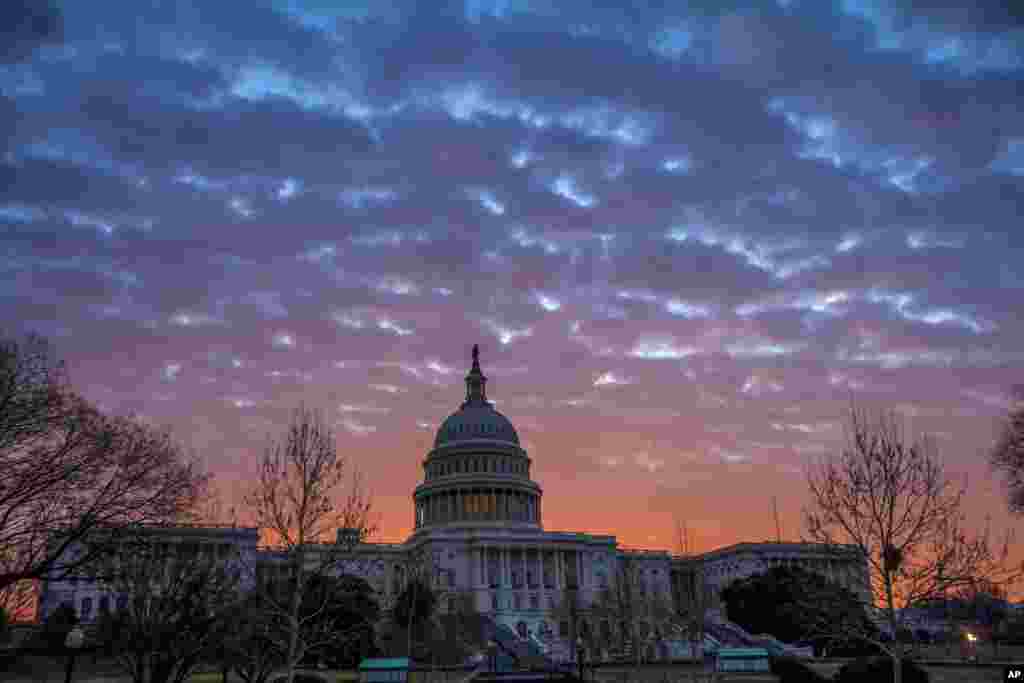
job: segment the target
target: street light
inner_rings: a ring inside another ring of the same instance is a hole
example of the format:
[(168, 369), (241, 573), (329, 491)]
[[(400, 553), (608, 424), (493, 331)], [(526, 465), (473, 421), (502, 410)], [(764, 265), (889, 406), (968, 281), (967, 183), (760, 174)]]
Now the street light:
[(66, 672), (65, 683), (71, 683), (73, 672), (75, 657), (79, 648), (84, 644), (84, 633), (80, 626), (75, 625), (65, 638), (65, 647), (69, 650)]
[(498, 643), (492, 638), (487, 641), (487, 649), (491, 667), (491, 671), (496, 673), (497, 655)]
[(584, 642), (581, 635), (577, 635), (576, 643), (577, 651), (577, 660), (579, 672), (579, 677), (582, 681), (584, 678)]

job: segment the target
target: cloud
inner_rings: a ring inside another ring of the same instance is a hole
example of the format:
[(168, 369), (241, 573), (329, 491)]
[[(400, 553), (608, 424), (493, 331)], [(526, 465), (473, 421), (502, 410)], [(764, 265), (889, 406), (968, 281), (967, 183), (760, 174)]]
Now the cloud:
[(10, 0), (0, 12), (0, 42), (3, 46), (0, 58), (1, 62), (16, 62), (27, 58), (41, 45), (55, 42), (61, 40), (63, 24), (61, 12), (54, 4), (45, 0), (35, 2), (28, 0)]
[[(128, 13), (103, 3), (4, 4), (0, 55), (0, 306), (11, 331), (38, 329), (56, 341), (78, 388), (116, 410), (147, 412), (192, 440), (194, 415), (204, 414), (233, 451), (258, 450), (285, 408), (302, 401), (329, 407), (340, 437), (374, 439), (369, 474), (381, 483), (387, 525), (407, 524), (402, 472), (414, 443), (460, 405), (471, 345), (479, 343), (489, 391), (529, 441), (550, 491), (558, 472), (584, 473), (594, 501), (613, 494), (616, 470), (656, 474), (659, 487), (716, 479), (715, 498), (691, 487), (681, 499), (722, 510), (721, 534), (752, 535), (750, 472), (782, 472), (793, 455), (829, 444), (851, 397), (871, 404), (915, 406), (927, 428), (948, 433), (953, 461), (985, 441), (1022, 366), (1024, 233), (1017, 228), (1024, 191), (1022, 61), (1019, 14), (991, 1), (953, 9), (931, 2), (705, 3), (639, 7), (584, 2), (344, 4), (298, 1), (286, 3), (148, 3)], [(582, 506), (598, 528), (625, 524)], [(702, 453), (679, 470), (669, 453)], [(216, 456), (211, 467), (223, 473), (234, 466)]]

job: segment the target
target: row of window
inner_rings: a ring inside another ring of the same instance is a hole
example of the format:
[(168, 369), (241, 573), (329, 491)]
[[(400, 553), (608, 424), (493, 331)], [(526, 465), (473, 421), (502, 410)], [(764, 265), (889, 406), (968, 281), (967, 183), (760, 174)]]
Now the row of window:
[(467, 432), (478, 434), (508, 434), (508, 428), (503, 426), (499, 429), (496, 425), (486, 423), (471, 425), (463, 423), (453, 427), (446, 427), (446, 436), (449, 438), (457, 434), (463, 434)]
[(483, 473), (501, 473), (527, 475), (528, 471), (527, 464), (516, 458), (497, 456), (471, 456), (473, 457), (457, 458), (449, 462), (433, 463), (427, 467), (427, 479), (458, 474)]
[[(768, 558), (762, 561), (772, 567), (779, 566), (791, 567), (801, 566), (813, 569), (831, 568), (839, 572), (849, 572), (849, 567), (841, 563), (832, 563), (831, 561), (811, 558), (790, 558)], [(724, 576), (745, 569), (753, 569), (752, 565), (748, 565), (738, 562), (726, 562), (709, 566), (708, 573), (713, 576)]]
[[(83, 597), (80, 602), (80, 606), (78, 612), (79, 619), (83, 621), (91, 621), (95, 615), (93, 613), (94, 601), (92, 597)], [(112, 605), (110, 596), (101, 596), (98, 601), (98, 612), (95, 617), (106, 611), (110, 611)], [(128, 600), (127, 596), (117, 596), (115, 604), (118, 611), (123, 610), (127, 608)], [(65, 601), (62, 605), (67, 606), (75, 606), (70, 602)]]
[[(636, 624), (636, 634), (642, 639), (646, 639), (650, 635), (660, 639), (663, 633), (661, 629), (657, 627), (652, 628), (648, 623), (642, 621)], [(613, 632), (612, 624), (607, 620), (601, 620), (598, 624), (598, 631), (602, 642), (606, 644), (612, 642)], [(578, 623), (579, 634), (588, 641), (594, 629), (588, 619), (581, 619)], [(558, 634), (560, 638), (567, 638), (571, 636), (569, 621), (563, 619), (558, 622)], [(516, 626), (516, 631), (521, 638), (527, 638), (531, 633), (525, 622), (519, 621)], [(630, 637), (629, 623), (621, 622), (618, 629), (621, 638), (626, 639)], [(541, 621), (538, 625), (538, 635), (550, 633), (552, 629), (546, 621)]]
[[(492, 610), (509, 609), (514, 609), (518, 610), (523, 609), (523, 600), (521, 594), (514, 594), (510, 600), (502, 600), (500, 596), (496, 593), (492, 593), (491, 600)], [(536, 593), (529, 595), (529, 609), (535, 610), (540, 609), (540, 598)], [(549, 596), (548, 603), (548, 608), (554, 609), (557, 603), (554, 597)]]
[(416, 525), (420, 526), (427, 523), (464, 520), (500, 520), (531, 521), (535, 522), (539, 520), (539, 509), (536, 498), (532, 495), (500, 491), (489, 492), (458, 492), (454, 494), (440, 494), (421, 500), (416, 506)]

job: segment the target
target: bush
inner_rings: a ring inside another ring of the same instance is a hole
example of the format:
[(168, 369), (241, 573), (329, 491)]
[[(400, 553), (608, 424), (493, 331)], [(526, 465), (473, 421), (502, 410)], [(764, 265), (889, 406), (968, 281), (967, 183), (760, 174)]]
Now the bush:
[(57, 607), (49, 616), (44, 623), (42, 628), (37, 634), (37, 645), (51, 652), (63, 652), (65, 648), (65, 640), (68, 634), (79, 622), (76, 611), (70, 604), (64, 603)]
[(771, 673), (779, 677), (780, 683), (828, 683), (829, 679), (819, 674), (802, 661), (789, 657), (772, 657), (770, 661)]
[(879, 645), (863, 639), (853, 637), (845, 639), (826, 637), (820, 637), (798, 643), (803, 646), (809, 645), (813, 647), (816, 656), (840, 657), (847, 658), (878, 656), (886, 655), (884, 651)]
[[(893, 667), (891, 657), (872, 657), (859, 659), (842, 667), (833, 680), (837, 683), (882, 683), (893, 680)], [(930, 678), (927, 672), (911, 660), (902, 659), (902, 683), (929, 683)]]

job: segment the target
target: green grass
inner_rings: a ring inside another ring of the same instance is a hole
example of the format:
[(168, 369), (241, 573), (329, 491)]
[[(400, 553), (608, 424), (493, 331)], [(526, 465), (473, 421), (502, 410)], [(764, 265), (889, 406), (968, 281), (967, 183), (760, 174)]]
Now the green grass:
[[(358, 680), (358, 672), (354, 670), (340, 670), (336, 671), (316, 671), (317, 675), (330, 680), (333, 674), (335, 683), (352, 683)], [(188, 683), (221, 683), (223, 675), (219, 672), (207, 672), (194, 674), (188, 679)], [(233, 674), (229, 676), (229, 683), (237, 683), (241, 680)]]

